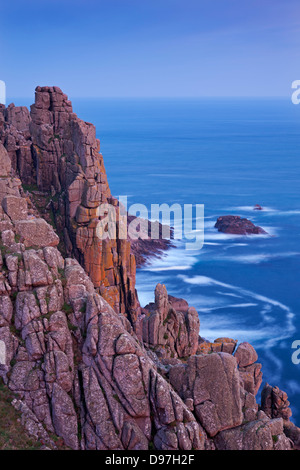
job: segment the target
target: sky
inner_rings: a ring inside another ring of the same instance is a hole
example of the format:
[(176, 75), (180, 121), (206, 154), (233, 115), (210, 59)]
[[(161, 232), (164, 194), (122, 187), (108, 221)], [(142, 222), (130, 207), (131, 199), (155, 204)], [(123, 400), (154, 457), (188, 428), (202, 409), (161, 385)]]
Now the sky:
[(286, 96), (291, 95), (291, 83), (300, 78), (300, 0), (50, 0), (18, 0), (10, 1), (0, 0), (0, 80), (5, 80), (8, 96), (29, 98), (34, 96), (34, 88), (38, 85), (57, 85), (72, 98), (85, 97), (262, 97)]

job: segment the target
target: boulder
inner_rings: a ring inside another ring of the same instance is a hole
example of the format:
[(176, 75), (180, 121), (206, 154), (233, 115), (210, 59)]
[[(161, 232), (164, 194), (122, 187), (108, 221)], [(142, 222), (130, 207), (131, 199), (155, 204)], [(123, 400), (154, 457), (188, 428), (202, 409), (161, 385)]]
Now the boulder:
[(12, 221), (16, 221), (26, 219), (28, 211), (27, 202), (24, 198), (12, 196), (7, 196), (3, 198), (2, 202), (2, 206), (5, 212), (10, 218)]
[(38, 219), (21, 220), (17, 221), (15, 225), (17, 234), (24, 239), (24, 245), (27, 247), (38, 247), (57, 246), (59, 242), (59, 238), (50, 225), (43, 219), (37, 218)]
[(291, 450), (291, 442), (285, 435), (283, 432), (283, 423), (282, 419), (277, 419), (271, 420), (261, 412), (258, 420), (256, 420), (238, 427), (220, 432), (214, 441), (218, 450)]
[(240, 343), (234, 355), (237, 361), (238, 365), (238, 366), (243, 368), (255, 363), (257, 361), (258, 357), (258, 356), (253, 346), (246, 342)]

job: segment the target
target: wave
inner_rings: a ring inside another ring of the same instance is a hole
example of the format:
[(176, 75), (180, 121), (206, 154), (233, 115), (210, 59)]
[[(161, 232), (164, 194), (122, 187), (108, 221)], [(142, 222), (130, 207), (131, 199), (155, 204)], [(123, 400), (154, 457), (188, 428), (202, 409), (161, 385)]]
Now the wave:
[(214, 232), (209, 231), (209, 232), (205, 231), (204, 236), (204, 244), (208, 239), (208, 241), (221, 240), (239, 240), (244, 239), (242, 240), (251, 239), (268, 239), (268, 238), (276, 236), (276, 231), (275, 227), (261, 227), (268, 233), (264, 234), (253, 234), (255, 235), (249, 234), (245, 235), (233, 234), (229, 234), (216, 231)]
[(205, 229), (208, 228), (213, 228), (215, 226), (216, 222), (217, 219), (212, 221), (206, 222), (204, 224)]
[(255, 329), (251, 329), (245, 328), (244, 329), (232, 328), (232, 326), (224, 327), (220, 326), (217, 333), (212, 336), (213, 326), (211, 330), (207, 325), (203, 328), (201, 328), (201, 337), (211, 341), (218, 337), (222, 338), (223, 337), (232, 338), (240, 342), (245, 341), (249, 342), (254, 345), (259, 344), (260, 341), (264, 340), (265, 336), (265, 331), (259, 331)]
[(237, 298), (242, 298), (242, 296), (232, 293), (217, 291), (218, 294), (222, 295), (229, 296)]
[(152, 258), (146, 265), (142, 267), (139, 271), (149, 271), (154, 272), (174, 270), (186, 270), (191, 269), (192, 266), (198, 262), (198, 257), (200, 253), (200, 250), (190, 251), (184, 249), (182, 241), (175, 240), (174, 243), (175, 247), (169, 248), (168, 251), (164, 252), (161, 257), (157, 258)]
[(243, 294), (271, 304), (275, 306), (278, 306), (284, 310), (289, 311), (291, 310), (286, 306), (278, 301), (269, 298), (240, 287), (225, 283), (206, 276), (197, 275), (191, 278), (183, 275), (178, 275), (178, 278), (182, 279), (185, 282), (189, 284), (199, 285), (203, 286), (204, 285), (215, 285), (225, 287), (236, 291)]
[[(291, 337), (296, 330), (293, 321), (295, 315), (289, 307), (278, 301), (237, 286), (231, 285), (206, 276), (197, 275), (193, 277), (179, 274), (177, 277), (187, 284), (202, 287), (207, 286), (205, 287), (217, 286), (226, 289), (227, 293), (236, 293), (240, 296), (245, 299), (245, 304), (254, 302), (252, 301), (260, 302), (263, 304), (263, 308), (259, 312), (262, 322), (260, 326), (259, 336), (264, 338), (264, 348), (270, 348), (275, 346), (278, 342)], [(204, 309), (199, 305), (195, 305), (197, 309), (205, 313), (213, 309), (217, 310), (215, 305), (205, 306)], [(220, 330), (219, 317), (217, 327), (215, 318), (214, 317), (213, 331), (217, 332), (218, 336), (225, 332)], [(284, 318), (280, 317), (284, 324), (279, 329), (278, 316), (274, 308), (284, 313)], [(268, 324), (266, 327), (266, 314), (269, 319), (269, 323), (275, 319), (274, 314), (276, 317), (277, 323), (275, 323), (274, 328), (270, 330)], [(235, 321), (231, 321), (234, 332), (235, 325)], [(226, 307), (232, 308), (231, 304)], [(250, 298), (252, 302), (246, 300)], [(262, 337), (260, 333), (263, 333)]]
[(264, 206), (263, 205), (262, 210), (254, 210), (254, 205), (252, 206), (242, 206), (230, 207), (225, 210), (230, 211), (241, 211), (257, 213), (268, 212), (276, 212), (277, 210), (273, 208)]
[(251, 307), (255, 307), (258, 305), (255, 303), (241, 303), (239, 304), (228, 304), (220, 306), (204, 308), (202, 308), (198, 309), (202, 312), (206, 312), (207, 313), (212, 311), (221, 309), (226, 308), (240, 308)]
[(267, 253), (247, 255), (227, 256), (222, 256), (222, 260), (223, 259), (227, 261), (240, 263), (251, 264), (261, 264), (261, 263), (276, 259), (300, 256), (300, 252), (281, 252), (283, 253), (267, 254)]
[(220, 246), (221, 244), (222, 243), (212, 242), (204, 242), (204, 245), (213, 246)]
[[(296, 209), (297, 210), (289, 210), (285, 211), (277, 210), (279, 211), (274, 211), (274, 214), (272, 215), (280, 216), (298, 215), (300, 214), (300, 210)], [(267, 215), (271, 215), (272, 214), (265, 214)]]
[(185, 265), (175, 265), (171, 266), (162, 266), (158, 267), (150, 266), (143, 269), (152, 272), (171, 271), (176, 270), (180, 271), (181, 270), (187, 270), (191, 269), (191, 266)]
[(246, 239), (246, 236), (240, 235), (231, 234), (227, 234), (220, 232), (216, 231), (214, 232), (205, 232), (204, 235), (204, 244), (208, 239), (208, 241), (221, 240), (237, 240), (242, 238), (240, 237), (245, 237)]

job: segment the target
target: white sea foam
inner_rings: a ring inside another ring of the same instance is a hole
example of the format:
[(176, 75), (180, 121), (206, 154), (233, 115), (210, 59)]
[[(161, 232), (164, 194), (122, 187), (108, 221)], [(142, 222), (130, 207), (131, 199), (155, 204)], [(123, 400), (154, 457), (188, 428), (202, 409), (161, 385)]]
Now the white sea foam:
[(269, 261), (273, 259), (277, 259), (284, 258), (299, 256), (300, 252), (285, 252), (281, 253), (273, 253), (275, 254), (265, 253), (249, 255), (226, 256), (222, 256), (222, 260), (223, 259), (227, 261), (240, 263), (251, 264), (258, 264)]
[[(257, 305), (257, 303), (241, 303), (239, 304), (227, 304), (225, 305), (208, 308), (205, 309), (206, 312), (212, 311), (224, 308), (239, 308), (252, 307), (256, 307)], [(204, 311), (204, 309), (201, 310)]]
[(211, 246), (220, 246), (221, 244), (222, 243), (210, 242), (204, 242), (204, 245)]
[(300, 392), (300, 387), (299, 383), (294, 380), (290, 380), (292, 381), (288, 381), (287, 384), (290, 391), (294, 394), (299, 394)]
[(205, 222), (205, 229), (209, 228), (213, 228), (214, 227), (216, 222), (214, 221), (208, 221), (210, 222)]
[(221, 282), (209, 277), (203, 276), (198, 275), (191, 278), (183, 275), (178, 275), (183, 281), (189, 284), (200, 285), (215, 285), (225, 287), (234, 290), (238, 291), (238, 292), (256, 299), (270, 304), (279, 307), (288, 312), (290, 312), (290, 308), (275, 300), (266, 297), (259, 294), (253, 293), (253, 292), (240, 287), (225, 283)]
[(179, 271), (183, 271), (191, 269), (191, 266), (185, 265), (174, 265), (170, 266), (160, 266), (156, 267), (154, 266), (150, 266), (143, 269), (152, 272), (171, 271), (177, 270)]
[(256, 330), (235, 328), (231, 325), (226, 327), (219, 326), (217, 330), (214, 326), (210, 328), (206, 325), (202, 327), (200, 332), (201, 336), (209, 340), (210, 341), (214, 341), (218, 337), (227, 337), (235, 339), (241, 342), (246, 341), (252, 344), (256, 345), (265, 338), (266, 332), (261, 330), (262, 331)]
[[(274, 328), (271, 333), (268, 328), (262, 327), (261, 331), (265, 340), (264, 347), (273, 347), (280, 341), (286, 338), (290, 338), (295, 331), (295, 327), (293, 321), (295, 314), (291, 311), (289, 307), (276, 300), (267, 297), (237, 286), (221, 282), (210, 277), (197, 275), (198, 276), (190, 277), (183, 275), (178, 275), (178, 278), (191, 285), (198, 285), (199, 287), (206, 286), (218, 286), (237, 293), (245, 298), (246, 297), (250, 298), (258, 302), (263, 302), (264, 307), (261, 313), (263, 320), (266, 313), (266, 305), (278, 308), (285, 313), (284, 322), (284, 329), (279, 329), (277, 324)], [(212, 310), (215, 306), (206, 307), (202, 310), (201, 306), (195, 305), (198, 310), (205, 312)], [(217, 330), (218, 337), (221, 333), (219, 327), (219, 317)], [(272, 312), (270, 308), (268, 312)], [(214, 329), (216, 329), (215, 325)]]
[(184, 248), (184, 243), (180, 240), (172, 240), (173, 247), (170, 248), (166, 251), (158, 258), (153, 258), (144, 266), (138, 270), (141, 272), (146, 271), (157, 272), (161, 271), (180, 270), (186, 271), (199, 261), (199, 255), (204, 250), (197, 250), (189, 251)]
[(254, 205), (252, 206), (242, 206), (230, 207), (225, 210), (230, 211), (241, 211), (257, 213), (266, 212), (276, 212), (277, 210), (270, 207), (263, 206), (262, 209), (263, 210), (254, 210)]
[(284, 211), (277, 210), (279, 211), (274, 211), (274, 214), (265, 214), (268, 215), (285, 216), (294, 215), (298, 215), (300, 214), (300, 210), (296, 210), (298, 209), (294, 210), (290, 210)]
[(218, 294), (220, 295), (229, 296), (237, 298), (242, 298), (242, 296), (232, 293), (226, 292), (217, 291)]
[(242, 239), (240, 238), (244, 236), (242, 235), (231, 234), (227, 234), (220, 232), (214, 231), (216, 232), (211, 232), (205, 231), (204, 239), (205, 243), (208, 239), (210, 241), (219, 240), (227, 240)]

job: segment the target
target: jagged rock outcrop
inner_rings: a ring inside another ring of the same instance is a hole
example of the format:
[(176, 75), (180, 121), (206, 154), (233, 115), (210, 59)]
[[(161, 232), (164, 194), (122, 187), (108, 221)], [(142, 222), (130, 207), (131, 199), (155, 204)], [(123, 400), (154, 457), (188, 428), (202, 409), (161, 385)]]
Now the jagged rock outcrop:
[[(18, 171), (23, 183), (39, 190), (38, 196), (47, 202), (67, 255), (74, 255), (90, 276), (94, 285), (114, 309), (127, 315), (134, 325), (141, 311), (135, 290), (135, 259), (130, 250), (130, 243), (127, 239), (122, 240), (110, 239), (100, 240), (96, 234), (97, 224), (100, 218), (97, 212), (100, 204), (112, 204), (117, 207), (117, 201), (111, 196), (100, 148), (100, 143), (96, 136), (95, 126), (81, 120), (73, 112), (71, 103), (58, 87), (37, 87), (34, 106), (32, 104), (30, 115), (27, 108), (11, 106), (1, 108), (0, 137), (7, 150), (14, 170)], [(31, 221), (21, 222), (18, 231), (32, 233)], [(41, 226), (35, 221), (36, 230), (46, 228)]]
[[(200, 324), (198, 314), (193, 307), (188, 307), (182, 312), (174, 308), (169, 300), (165, 285), (157, 284), (155, 291), (155, 302), (146, 306), (144, 310), (145, 314), (142, 320), (143, 332), (143, 340), (146, 346), (155, 350), (157, 355), (168, 362), (172, 359), (187, 357), (196, 353), (198, 347), (198, 343)], [(176, 306), (176, 304), (173, 299), (173, 305)]]
[(228, 234), (247, 235), (268, 234), (265, 230), (258, 226), (256, 226), (249, 220), (245, 218), (241, 218), (240, 216), (225, 215), (227, 216), (222, 216), (218, 218), (214, 228), (217, 228), (219, 232), (227, 233)]
[(243, 383), (244, 388), (246, 392), (250, 393), (255, 396), (257, 394), (262, 382), (262, 373), (261, 371), (262, 365), (256, 362), (258, 358), (257, 354), (253, 347), (247, 342), (242, 342), (238, 347), (234, 355), (236, 359), (238, 364), (240, 377)]
[(279, 418), (283, 420), (284, 430), (286, 435), (293, 443), (294, 449), (300, 450), (300, 430), (294, 423), (290, 421), (290, 417), (292, 416), (292, 412), (290, 408), (290, 402), (288, 401), (288, 397), (286, 393), (277, 387), (273, 387), (266, 383), (262, 391), (261, 398), (261, 408), (269, 418)]
[(281, 418), (287, 420), (292, 416), (292, 412), (289, 406), (290, 404), (286, 393), (282, 391), (277, 387), (273, 387), (266, 383), (263, 389), (262, 393), (262, 397), (261, 408), (266, 414), (270, 418)]
[[(230, 338), (219, 338), (211, 343), (199, 337), (200, 324), (197, 312), (184, 300), (168, 296), (165, 285), (157, 284), (155, 291), (155, 302), (147, 306), (141, 314), (135, 290), (135, 263), (128, 240), (112, 241), (106, 244), (95, 239), (96, 210), (100, 201), (116, 203), (110, 194), (93, 125), (78, 120), (65, 94), (55, 87), (38, 88), (30, 116), (26, 108), (0, 107), (0, 163), (0, 375), (8, 388), (17, 395), (12, 405), (23, 414), (21, 419), (26, 431), (50, 448), (57, 448), (53, 434), (60, 437), (69, 448), (88, 450), (145, 450), (151, 448), (161, 450), (248, 449), (288, 450), (299, 447), (299, 428), (289, 421), (290, 414), (286, 395), (277, 388), (265, 387), (260, 411), (255, 398), (262, 381), (261, 365), (257, 363), (257, 353), (249, 343), (241, 343), (236, 349), (237, 341)], [(51, 211), (56, 203), (56, 229), (61, 227), (65, 235), (65, 256), (58, 250), (60, 239), (53, 227), (41, 216)], [(37, 197), (50, 197), (50, 205), (41, 207), (24, 191), (19, 175), (25, 185), (38, 183)]]
[(34, 178), (34, 168), (32, 158), (32, 144), (29, 127), (31, 120), (29, 110), (25, 107), (16, 107), (11, 103), (6, 109), (4, 105), (0, 105), (0, 139), (5, 146), (9, 156), (13, 169), (20, 172), (24, 184), (31, 184)]

